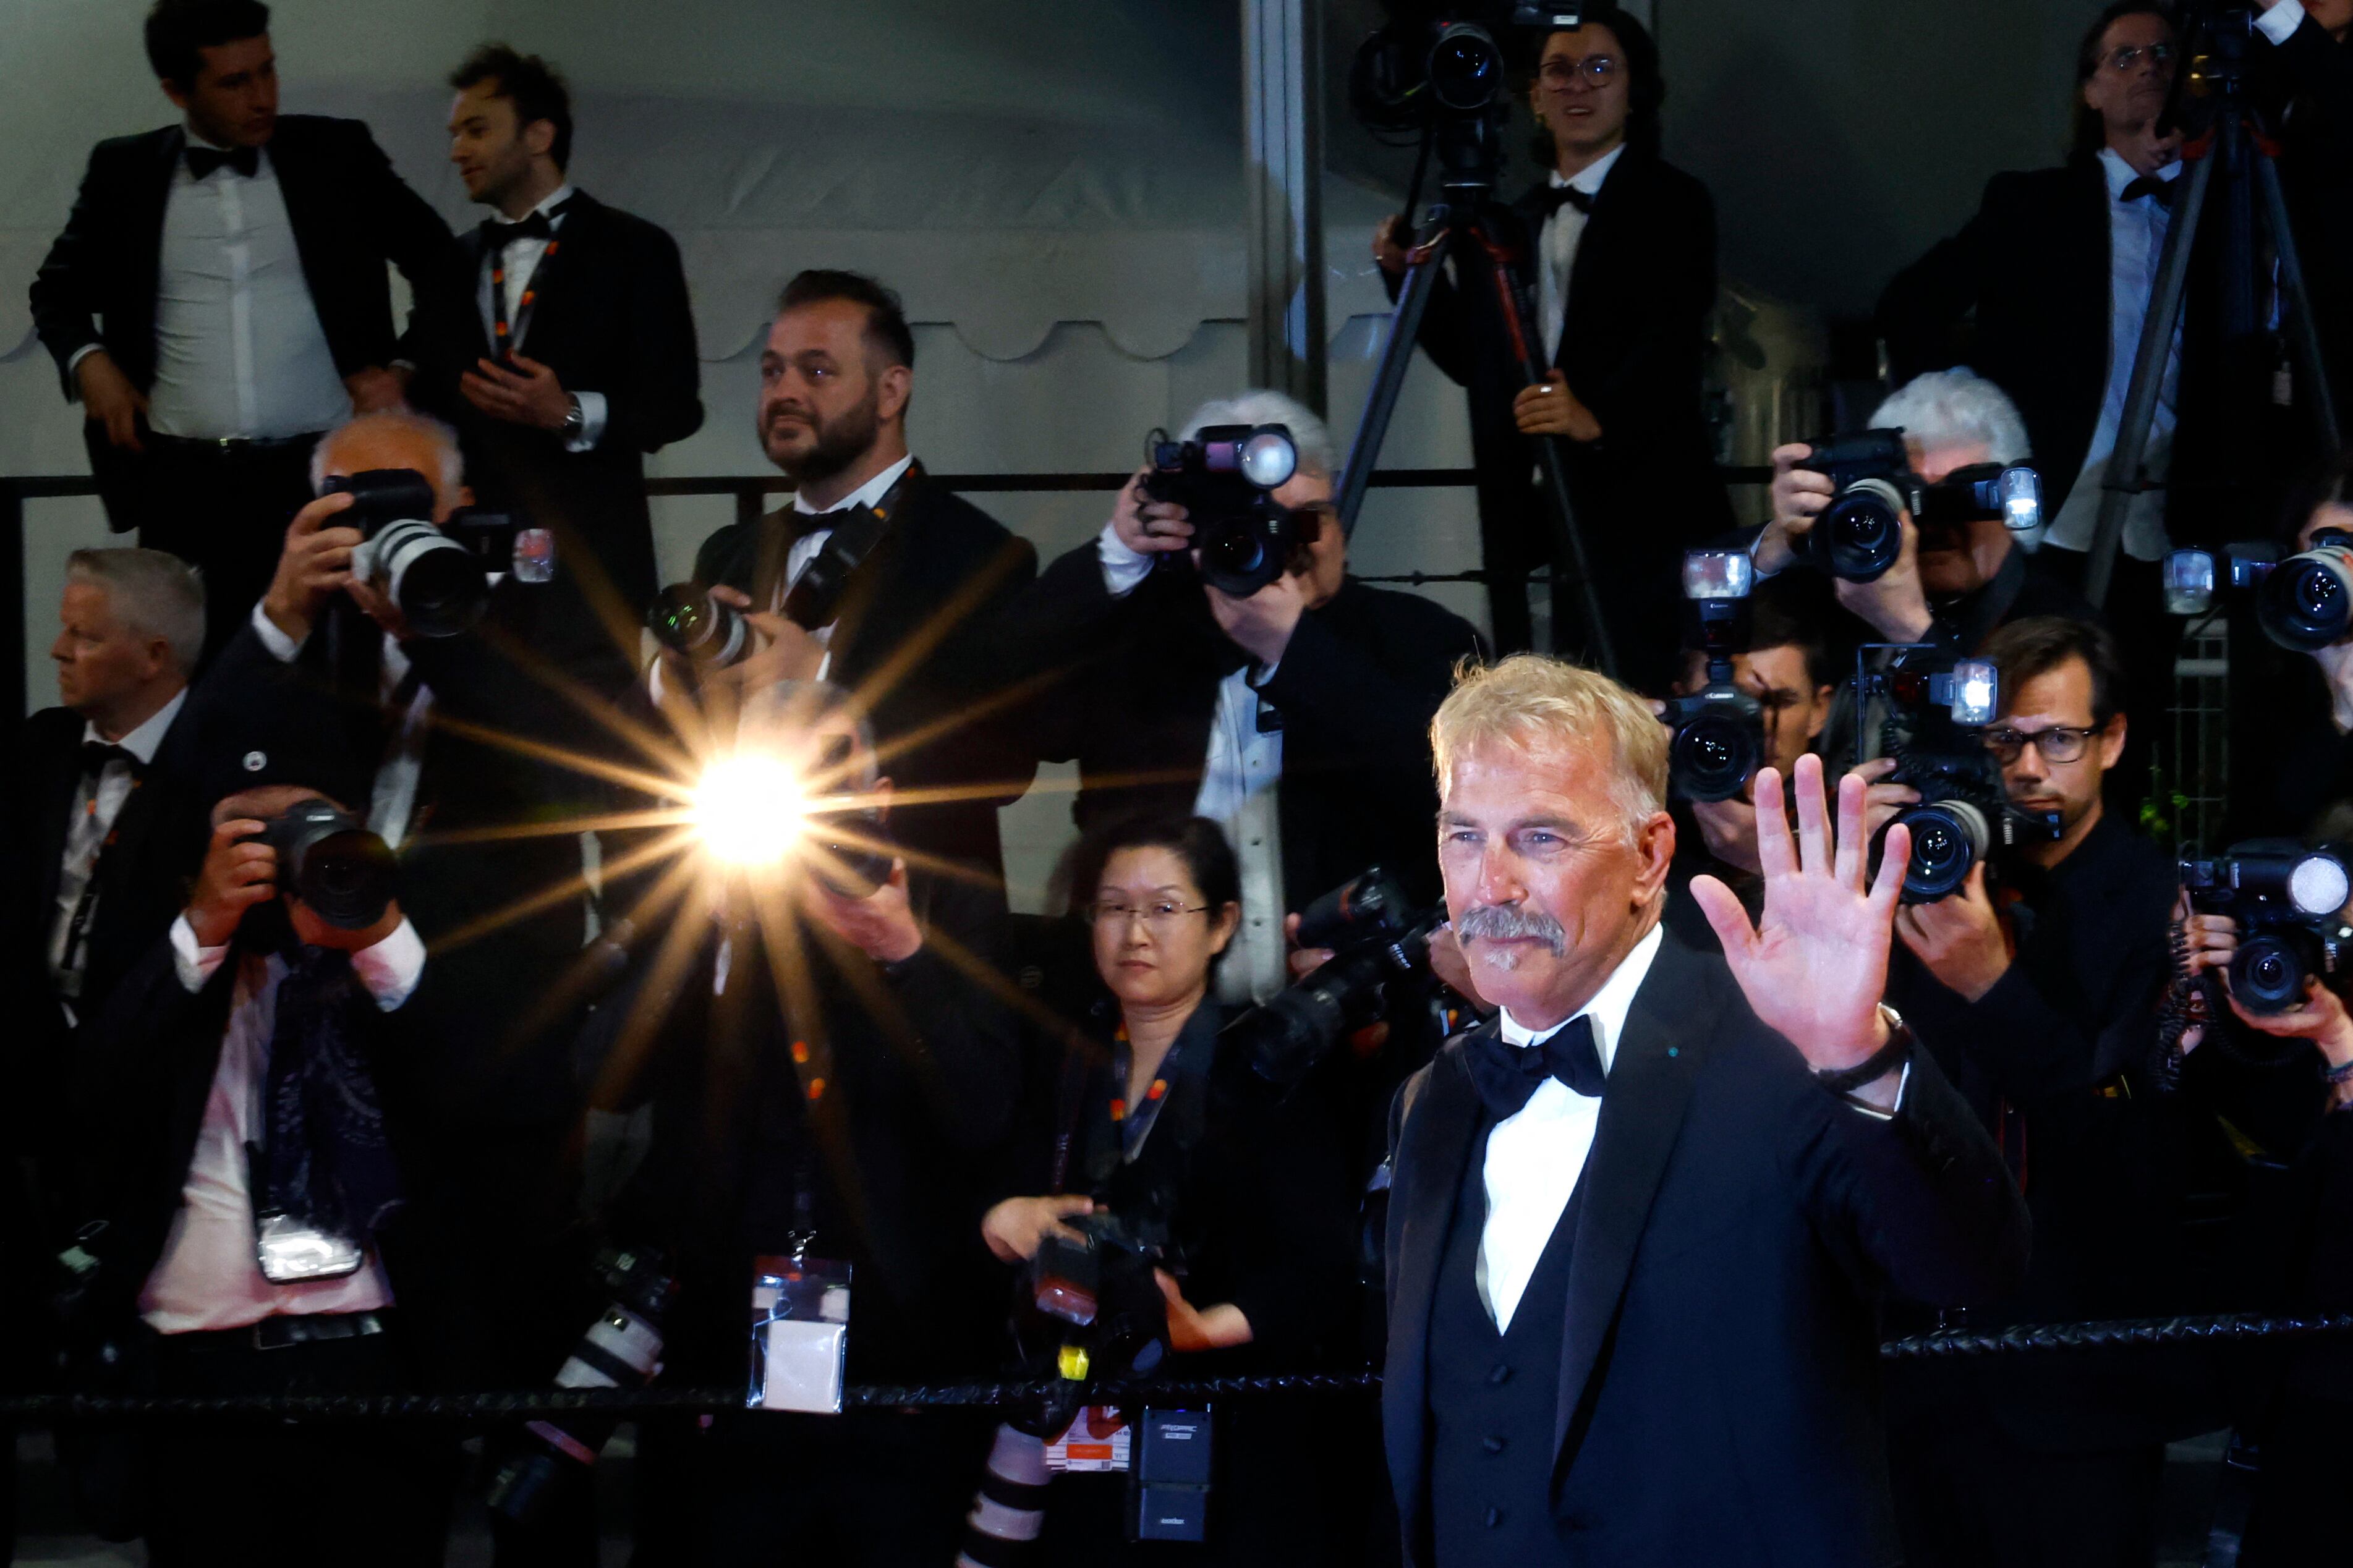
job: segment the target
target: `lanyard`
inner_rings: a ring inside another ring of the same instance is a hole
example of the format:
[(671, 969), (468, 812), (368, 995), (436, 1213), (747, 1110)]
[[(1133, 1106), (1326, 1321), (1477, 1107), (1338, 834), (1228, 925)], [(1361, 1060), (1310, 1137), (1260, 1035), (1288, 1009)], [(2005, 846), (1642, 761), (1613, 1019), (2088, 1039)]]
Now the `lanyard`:
[[(559, 236), (552, 232), (518, 303), (512, 325), (509, 320), (506, 287), (506, 244), (499, 244), (491, 253), (491, 291), (493, 318), (493, 360), (502, 364), (510, 362), (529, 327), (543, 280), (563, 244)], [(551, 223), (563, 215), (561, 206), (550, 216)]]
[(1169, 1071), (1184, 1046), (1182, 1033), (1161, 1063), (1161, 1068), (1134, 1107), (1128, 1106), (1126, 1097), (1134, 1054), (1124, 1023), (1116, 1032), (1113, 1056), (1113, 1084), (1109, 1116), (1120, 1137), (1124, 1162), (1134, 1162), (1166, 1102), (1169, 1086)]

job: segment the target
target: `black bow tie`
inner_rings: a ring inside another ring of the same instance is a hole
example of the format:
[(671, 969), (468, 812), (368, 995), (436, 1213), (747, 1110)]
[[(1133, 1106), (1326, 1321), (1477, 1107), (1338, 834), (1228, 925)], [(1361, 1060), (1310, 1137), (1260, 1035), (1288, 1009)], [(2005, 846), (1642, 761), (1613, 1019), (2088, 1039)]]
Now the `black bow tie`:
[(2174, 204), (2176, 197), (2175, 183), (2144, 175), (2136, 177), (2124, 187), (2118, 198), (2120, 203), (2127, 205), (2143, 195), (2153, 197), (2160, 205), (2170, 208)]
[(1549, 186), (1540, 194), (1546, 217), (1549, 218), (1565, 205), (1576, 207), (1580, 213), (1590, 215), (1594, 203), (1594, 195), (1573, 185)]
[(1472, 1037), (1466, 1045), (1466, 1064), (1482, 1102), (1498, 1122), (1517, 1113), (1546, 1077), (1557, 1079), (1576, 1093), (1594, 1099), (1603, 1095), (1606, 1079), (1595, 1042), (1589, 1016), (1579, 1015), (1535, 1045), (1516, 1047), (1503, 1039), (1499, 1031)]
[(484, 232), (489, 248), (494, 252), (515, 241), (526, 238), (552, 240), (554, 233), (554, 221), (569, 205), (568, 202), (549, 212), (534, 211), (520, 221), (509, 224), (494, 218), (484, 221)]
[(227, 150), (217, 150), (191, 143), (187, 148), (185, 156), (192, 177), (201, 182), (226, 164), (241, 176), (251, 178), (258, 174), (260, 150), (257, 147), (243, 147)]
[(79, 749), (81, 773), (87, 777), (97, 777), (110, 763), (120, 762), (129, 766), (135, 773), (141, 765), (135, 755), (121, 746), (96, 741), (85, 741)]

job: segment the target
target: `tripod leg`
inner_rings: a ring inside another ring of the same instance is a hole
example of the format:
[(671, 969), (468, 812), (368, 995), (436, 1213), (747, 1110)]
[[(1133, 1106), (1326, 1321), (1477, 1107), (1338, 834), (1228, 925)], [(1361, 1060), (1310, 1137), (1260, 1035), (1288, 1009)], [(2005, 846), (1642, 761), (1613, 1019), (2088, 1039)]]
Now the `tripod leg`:
[(1375, 377), (1347, 457), (1335, 505), (1345, 534), (1352, 538), (1360, 509), (1417, 342), (1420, 323), (1454, 234), (1450, 218), (1442, 214), (1435, 220), (1429, 237), (1417, 246), (1418, 259), (1409, 267), (1383, 347)]
[(2324, 450), (2333, 450), (2342, 442), (2342, 432), (2302, 268), (2274, 156), (2259, 146), (2254, 159), (2263, 219), (2271, 235), (2290, 332), (2311, 393), (2311, 405)]
[[(1602, 606), (1600, 593), (1566, 486), (1566, 469), (1558, 437), (1541, 437), (1535, 443), (1546, 494), (1546, 509), (1555, 537), (1555, 559), (1566, 559), (1579, 578), (1584, 617), (1595, 659), (1603, 672), (1617, 679), (1621, 670)], [(1509, 255), (1474, 218), (1473, 237), (1482, 252), (1515, 360), (1526, 385), (1534, 385), (1547, 373), (1534, 348), (1535, 337), (1529, 328), (1535, 313), (1512, 268)], [(1554, 574), (1553, 637), (1556, 648), (1560, 645), (1558, 574)]]
[(2192, 246), (2218, 155), (2211, 150), (2185, 175), (2186, 188), (2179, 198), (2168, 231), (2151, 300), (2143, 322), (2123, 416), (2106, 468), (2096, 528), (2086, 566), (2084, 594), (2095, 609), (2105, 605), (2127, 508), (2142, 486), (2148, 437), (2180, 315)]

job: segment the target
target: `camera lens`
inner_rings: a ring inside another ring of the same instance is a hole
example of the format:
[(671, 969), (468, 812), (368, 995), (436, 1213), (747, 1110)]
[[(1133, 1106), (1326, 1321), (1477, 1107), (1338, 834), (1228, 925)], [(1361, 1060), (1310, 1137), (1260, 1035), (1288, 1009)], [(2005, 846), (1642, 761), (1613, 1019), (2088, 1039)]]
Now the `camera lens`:
[(409, 519), (388, 523), (369, 540), (375, 584), (393, 601), (413, 631), (426, 637), (449, 637), (468, 629), (479, 617), (488, 598), (488, 580), (473, 553), (428, 522)]
[(1883, 485), (1859, 486), (1841, 494), (1822, 511), (1815, 526), (1826, 567), (1835, 575), (1850, 582), (1875, 581), (1895, 563), (1901, 545), (1900, 510)]
[(1199, 571), (1205, 583), (1235, 597), (1247, 597), (1275, 581), (1282, 573), (1284, 563), (1282, 531), (1261, 518), (1221, 519), (1205, 526), (1201, 537)]
[(734, 664), (748, 653), (745, 622), (733, 607), (717, 601), (691, 584), (674, 584), (664, 589), (648, 613), (648, 626), (658, 640), (671, 650), (710, 666), (723, 668)]
[(393, 893), (394, 858), (384, 841), (372, 833), (355, 829), (335, 832), (300, 847), (292, 879), (295, 897), (330, 924), (345, 930), (364, 930), (382, 918)]
[(1504, 65), (1494, 39), (1483, 29), (1472, 24), (1458, 23), (1446, 28), (1431, 49), (1427, 74), (1434, 98), (1443, 108), (1461, 114), (1483, 110), (1493, 101), (1501, 87)]
[(1728, 716), (1703, 715), (1676, 731), (1671, 745), (1671, 780), (1675, 793), (1683, 798), (1702, 802), (1727, 800), (1737, 795), (1760, 762), (1757, 736)]
[(1925, 805), (1904, 812), (1895, 819), (1910, 828), (1912, 847), (1901, 894), (1905, 902), (1931, 902), (1958, 892), (1990, 841), (1989, 826), (1983, 813), (1971, 803), (1955, 800)]
[(2279, 646), (2296, 651), (2310, 652), (2337, 642), (2353, 630), (2353, 579), (2348, 579), (2348, 552), (2335, 547), (2307, 552), (2281, 563), (2263, 583), (2257, 600), (2258, 619), (2267, 636)]
[(2306, 970), (2303, 960), (2291, 942), (2278, 934), (2262, 933), (2243, 941), (2232, 964), (2231, 977), (2232, 996), (2251, 1013), (2270, 1014), (2284, 1011), (2301, 999)]

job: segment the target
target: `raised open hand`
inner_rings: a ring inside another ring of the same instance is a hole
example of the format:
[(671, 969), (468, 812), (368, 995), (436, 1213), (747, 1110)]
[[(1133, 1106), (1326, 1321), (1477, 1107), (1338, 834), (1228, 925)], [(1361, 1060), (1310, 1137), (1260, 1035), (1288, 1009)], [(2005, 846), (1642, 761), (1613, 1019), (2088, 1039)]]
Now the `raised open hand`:
[(1777, 769), (1761, 769), (1755, 783), (1758, 853), (1767, 884), (1762, 922), (1753, 929), (1736, 894), (1718, 879), (1695, 878), (1692, 890), (1718, 936), (1736, 978), (1758, 1018), (1793, 1042), (1816, 1070), (1841, 1069), (1861, 1064), (1887, 1041), (1887, 1026), (1879, 1012), (1901, 882), (1909, 854), (1909, 831), (1900, 824), (1888, 829), (1879, 874), (1867, 888), (1864, 877), (1868, 835), (1863, 831), (1864, 787), (1852, 774), (1840, 781), (1836, 836), (1831, 837), (1820, 759), (1801, 757), (1795, 770), (1798, 829), (1793, 842)]

